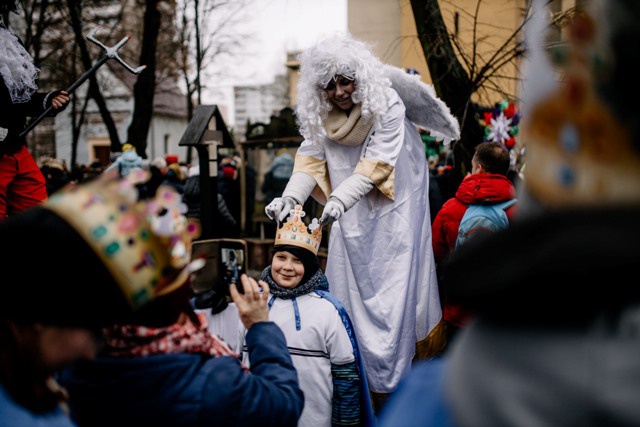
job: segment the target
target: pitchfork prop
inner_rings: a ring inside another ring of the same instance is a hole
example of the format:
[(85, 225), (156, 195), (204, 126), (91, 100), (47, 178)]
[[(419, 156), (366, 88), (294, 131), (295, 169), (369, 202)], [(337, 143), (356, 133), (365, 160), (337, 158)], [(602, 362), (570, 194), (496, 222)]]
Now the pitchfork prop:
[[(99, 68), (110, 59), (114, 59), (117, 61), (129, 71), (134, 74), (138, 74), (146, 68), (146, 65), (142, 65), (136, 68), (131, 67), (119, 56), (117, 52), (122, 46), (128, 42), (131, 37), (130, 35), (125, 36), (122, 40), (112, 47), (108, 47), (106, 46), (94, 37), (97, 33), (100, 27), (95, 27), (86, 37), (88, 40), (101, 47), (106, 53), (100, 59), (65, 91), (70, 95), (95, 72)], [(44, 112), (29, 124), (25, 130), (20, 133), (20, 137), (24, 137), (28, 133), (48, 115), (54, 107), (50, 105)]]

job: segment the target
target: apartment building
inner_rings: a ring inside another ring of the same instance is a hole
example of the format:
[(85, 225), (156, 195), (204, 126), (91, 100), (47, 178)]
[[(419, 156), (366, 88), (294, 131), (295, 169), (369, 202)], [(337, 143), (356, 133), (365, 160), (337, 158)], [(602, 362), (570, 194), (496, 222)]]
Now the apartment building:
[(272, 115), (278, 115), (280, 110), (290, 105), (289, 92), (289, 82), (286, 74), (276, 75), (273, 83), (264, 85), (240, 86), (234, 87), (235, 122), (234, 130), (235, 140), (238, 142), (245, 141), (248, 124), (261, 123), (269, 123), (270, 119)]

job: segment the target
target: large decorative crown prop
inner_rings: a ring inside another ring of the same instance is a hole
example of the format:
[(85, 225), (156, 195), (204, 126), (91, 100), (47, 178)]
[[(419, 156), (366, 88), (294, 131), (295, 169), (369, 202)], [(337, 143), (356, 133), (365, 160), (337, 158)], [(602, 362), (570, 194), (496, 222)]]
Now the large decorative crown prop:
[(276, 232), (275, 245), (288, 245), (297, 246), (308, 250), (317, 255), (322, 237), (321, 227), (317, 218), (314, 218), (308, 227), (301, 219), (306, 215), (301, 205), (296, 205), (290, 212), (286, 222), (279, 225)]
[[(197, 223), (189, 222), (183, 214), (186, 210), (178, 193), (170, 187), (160, 186), (155, 198), (148, 201), (139, 201), (135, 184), (148, 179), (148, 172), (140, 169), (128, 175), (126, 179), (119, 179), (117, 170), (107, 171), (91, 182), (68, 186), (53, 195), (42, 206), (54, 212), (72, 226), (102, 261), (114, 277), (133, 309), (137, 308), (157, 296), (166, 294), (182, 286), (192, 272), (202, 267), (203, 260), (191, 261), (190, 251), (192, 239), (198, 237), (200, 230)], [(87, 277), (87, 285), (91, 284), (91, 279)]]
[[(640, 159), (635, 152), (628, 131), (610, 107), (602, 99), (596, 89), (600, 81), (610, 78), (608, 71), (613, 62), (605, 45), (598, 43), (598, 34), (602, 29), (590, 14), (576, 16), (568, 31), (569, 39), (565, 48), (552, 52), (551, 62), (543, 50), (539, 32), (531, 31), (533, 41), (531, 50), (532, 56), (538, 58), (533, 64), (537, 80), (543, 80), (541, 76), (548, 75), (554, 64), (561, 72), (564, 78), (554, 87), (550, 85), (530, 88), (526, 94), (533, 101), (527, 116), (526, 135), (526, 162), (525, 185), (535, 198), (550, 206), (588, 205), (640, 201)], [(541, 19), (547, 15), (542, 13), (535, 16)]]

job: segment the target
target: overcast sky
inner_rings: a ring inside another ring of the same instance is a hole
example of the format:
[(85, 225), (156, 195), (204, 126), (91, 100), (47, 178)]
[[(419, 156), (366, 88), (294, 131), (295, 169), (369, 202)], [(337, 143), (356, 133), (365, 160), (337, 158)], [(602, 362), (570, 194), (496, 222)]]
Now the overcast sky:
[(237, 65), (238, 71), (233, 73), (234, 77), (224, 82), (220, 88), (220, 94), (207, 96), (207, 103), (230, 104), (231, 85), (252, 85), (267, 84), (273, 82), (276, 74), (284, 74), (286, 70), (285, 65), (287, 52), (301, 50), (310, 45), (322, 34), (337, 31), (347, 31), (347, 0), (255, 0), (252, 8), (243, 24), (250, 28), (254, 36), (248, 49), (254, 53)]

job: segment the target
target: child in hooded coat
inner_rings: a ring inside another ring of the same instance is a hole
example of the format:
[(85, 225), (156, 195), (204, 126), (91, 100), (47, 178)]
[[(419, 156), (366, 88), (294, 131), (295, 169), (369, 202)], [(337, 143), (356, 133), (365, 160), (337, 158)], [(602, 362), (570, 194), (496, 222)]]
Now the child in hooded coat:
[[(271, 295), (269, 302), (269, 318), (281, 328), (285, 335), (288, 347), (298, 374), (301, 388), (305, 395), (305, 404), (298, 426), (373, 425), (373, 414), (366, 377), (354, 331), (348, 314), (337, 298), (328, 292), (328, 284), (316, 254), (306, 247), (299, 246), (297, 241), (287, 239), (286, 234), (278, 230), (273, 252), (272, 263), (263, 270), (260, 281), (268, 285)], [(242, 353), (244, 362), (249, 363), (246, 344)], [(240, 344), (244, 341), (245, 329), (240, 327)]]

